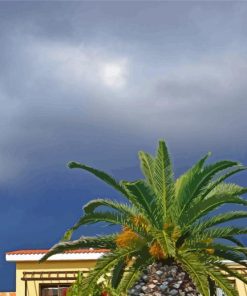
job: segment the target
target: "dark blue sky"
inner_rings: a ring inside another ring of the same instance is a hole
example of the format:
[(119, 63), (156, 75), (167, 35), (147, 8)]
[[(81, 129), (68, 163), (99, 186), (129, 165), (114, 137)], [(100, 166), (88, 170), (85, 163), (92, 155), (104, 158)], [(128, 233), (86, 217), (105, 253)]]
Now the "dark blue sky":
[[(0, 210), (0, 290), (14, 290), (14, 264), (5, 263), (4, 252), (24, 248), (48, 248), (58, 241), (62, 234), (80, 216), (82, 204), (95, 197), (116, 197), (114, 192), (88, 174), (67, 169), (65, 164), (71, 160), (81, 161), (112, 173), (119, 178), (132, 179), (139, 177), (137, 151), (142, 149), (153, 153), (159, 138), (165, 138), (172, 153), (177, 174), (183, 171), (208, 150), (213, 152), (213, 159), (227, 158), (247, 163), (246, 113), (247, 95), (247, 2), (180, 1), (170, 2), (105, 2), (101, 1), (83, 2), (8, 2), (0, 1), (0, 196), (1, 205)], [(97, 234), (105, 232), (107, 228), (89, 227), (82, 229), (83, 234)], [(247, 186), (246, 174), (241, 174), (235, 181)]]

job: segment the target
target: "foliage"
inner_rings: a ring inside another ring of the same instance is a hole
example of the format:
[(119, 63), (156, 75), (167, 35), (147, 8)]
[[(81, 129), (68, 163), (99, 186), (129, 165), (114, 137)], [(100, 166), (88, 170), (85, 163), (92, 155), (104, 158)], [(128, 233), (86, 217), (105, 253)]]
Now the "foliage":
[[(112, 287), (111, 282), (111, 276), (107, 273), (105, 276), (101, 278), (95, 286), (94, 289), (92, 296), (123, 296), (119, 294), (118, 294), (117, 290)], [(79, 272), (77, 278), (76, 282), (69, 288), (67, 292), (67, 296), (85, 296), (84, 292), (82, 292), (83, 290), (84, 279), (85, 277), (82, 272)]]
[(79, 272), (77, 277), (77, 281), (69, 288), (67, 292), (67, 296), (83, 296), (82, 292), (80, 291), (82, 291), (83, 283), (83, 276), (82, 272)]
[[(84, 213), (77, 223), (67, 231), (62, 241), (53, 247), (43, 260), (54, 254), (70, 249), (89, 247), (95, 246), (110, 249), (110, 252), (102, 257), (88, 276), (82, 279), (81, 292), (86, 291), (87, 295), (94, 292), (98, 280), (113, 269), (112, 285), (119, 295), (128, 291), (145, 267), (152, 262), (161, 260), (165, 262), (174, 261), (181, 264), (184, 270), (188, 272), (202, 296), (209, 296), (213, 281), (223, 289), (226, 295), (233, 296), (238, 294), (219, 270), (223, 270), (228, 274), (237, 278), (246, 283), (247, 281), (240, 274), (228, 269), (223, 260), (228, 260), (245, 265), (242, 260), (246, 259), (247, 251), (236, 236), (247, 233), (247, 227), (231, 227), (221, 223), (247, 217), (247, 211), (222, 212), (216, 215), (214, 211), (226, 204), (231, 204), (247, 206), (247, 202), (241, 195), (247, 192), (247, 188), (225, 182), (228, 177), (247, 169), (237, 162), (225, 160), (207, 165), (205, 163), (210, 154), (206, 155), (187, 171), (175, 180), (170, 156), (166, 144), (160, 140), (155, 157), (142, 151), (139, 154), (141, 168), (145, 178), (134, 182), (118, 181), (106, 173), (80, 163), (70, 162), (68, 167), (86, 170), (111, 186), (124, 196), (126, 203), (121, 203), (116, 200), (99, 199), (93, 200), (84, 206)], [(84, 237), (75, 241), (70, 240), (73, 232), (81, 226), (99, 222), (106, 222), (110, 224), (122, 225), (123, 229), (119, 234), (96, 237)]]

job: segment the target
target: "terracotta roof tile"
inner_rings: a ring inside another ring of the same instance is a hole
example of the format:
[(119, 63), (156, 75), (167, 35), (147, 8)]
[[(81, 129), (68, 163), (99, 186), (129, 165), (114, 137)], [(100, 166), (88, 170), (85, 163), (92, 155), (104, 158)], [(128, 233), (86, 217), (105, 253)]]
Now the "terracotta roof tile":
[[(30, 255), (41, 254), (45, 254), (50, 250), (44, 249), (40, 250), (18, 250), (7, 252), (6, 255)], [(67, 251), (63, 253), (77, 254), (94, 253), (105, 253), (110, 251), (107, 249), (98, 249), (90, 248), (88, 249), (80, 249), (68, 251)], [(1, 293), (0, 295), (1, 296)]]

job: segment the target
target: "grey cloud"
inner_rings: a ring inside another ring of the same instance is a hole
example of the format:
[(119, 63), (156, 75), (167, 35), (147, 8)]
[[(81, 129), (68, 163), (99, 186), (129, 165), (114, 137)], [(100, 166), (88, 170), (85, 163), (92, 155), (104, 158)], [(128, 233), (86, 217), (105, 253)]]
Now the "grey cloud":
[[(8, 20), (4, 18), (5, 32), (2, 36), (3, 45), (1, 49), (0, 62), (1, 139), (0, 160), (2, 164), (2, 180), (17, 177), (32, 163), (41, 166), (62, 165), (72, 158), (88, 159), (115, 167), (121, 165), (130, 165), (133, 160), (130, 156), (143, 147), (152, 147), (157, 138), (166, 137), (173, 146), (192, 148), (194, 142), (214, 148), (232, 145), (232, 141), (239, 140), (243, 148), (247, 146), (244, 137), (245, 128), (246, 92), (247, 57), (245, 52), (246, 40), (240, 40), (242, 32), (238, 32), (239, 24), (244, 23), (241, 14), (238, 23), (235, 19), (232, 30), (237, 33), (235, 38), (224, 36), (218, 41), (229, 45), (225, 48), (216, 48), (214, 53), (211, 48), (212, 44), (206, 33), (213, 29), (208, 19), (211, 9), (203, 11), (194, 5), (191, 10), (184, 8), (181, 25), (185, 19), (192, 21), (184, 26), (174, 27), (174, 22), (180, 24), (178, 19), (167, 18), (162, 21), (161, 14), (158, 10), (159, 5), (153, 5), (151, 10), (153, 14), (157, 13), (157, 21), (147, 9), (148, 5), (138, 14), (136, 5), (130, 15), (131, 19), (137, 18), (136, 23), (127, 23), (125, 18), (117, 20), (113, 17), (106, 22), (106, 8), (97, 11), (92, 8), (85, 19), (79, 17), (83, 10), (83, 4), (76, 14), (74, 3), (63, 16), (53, 10), (44, 17), (49, 5), (39, 11), (32, 3), (28, 14), (22, 7), (22, 17), (12, 11), (13, 25), (7, 29)], [(118, 89), (110, 89), (103, 84), (100, 75), (100, 67), (101, 63), (127, 60), (127, 81), (125, 87)], [(226, 8), (223, 15), (219, 11), (212, 14), (215, 22), (217, 13), (222, 16), (219, 21), (221, 26), (232, 12)], [(154, 20), (154, 27), (144, 29), (141, 25), (146, 19), (147, 14)], [(203, 52), (200, 45), (195, 43), (194, 32), (197, 37), (200, 32), (205, 43)], [(110, 24), (121, 24), (126, 23), (126, 28), (117, 36), (118, 26), (110, 28)], [(52, 13), (55, 21), (62, 25), (49, 28), (46, 22), (51, 22)], [(88, 16), (102, 15), (98, 22), (94, 25)], [(170, 4), (164, 14), (175, 13), (177, 6), (172, 8)], [(87, 22), (91, 24), (87, 35), (83, 26)], [(167, 36), (166, 40), (160, 39), (162, 28)], [(234, 11), (235, 18), (241, 12), (237, 6)], [(221, 34), (214, 27), (214, 39)], [(91, 30), (97, 30), (97, 34), (90, 38)], [(27, 16), (22, 25), (18, 27), (25, 14)], [(105, 20), (102, 30), (97, 25)], [(139, 37), (133, 42), (133, 37), (139, 32)], [(74, 34), (67, 36), (69, 32), (74, 30)], [(155, 34), (155, 28), (161, 28)], [(106, 36), (105, 41), (99, 35)], [(181, 47), (182, 41), (187, 46)], [(121, 13), (113, 7), (114, 12)], [(203, 15), (203, 23), (199, 21)], [(83, 27), (81, 35), (79, 27)], [(132, 33), (134, 26), (137, 31)]]

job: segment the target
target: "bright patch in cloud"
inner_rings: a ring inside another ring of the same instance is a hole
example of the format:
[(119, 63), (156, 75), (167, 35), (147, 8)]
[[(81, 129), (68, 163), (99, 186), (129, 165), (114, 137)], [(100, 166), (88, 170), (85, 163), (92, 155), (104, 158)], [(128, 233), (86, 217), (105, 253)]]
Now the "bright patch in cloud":
[(103, 82), (106, 86), (113, 88), (120, 88), (124, 86), (125, 86), (127, 77), (126, 78), (127, 71), (126, 66), (126, 62), (124, 61), (121, 62), (116, 62), (106, 63), (102, 65), (101, 71), (100, 75)]

